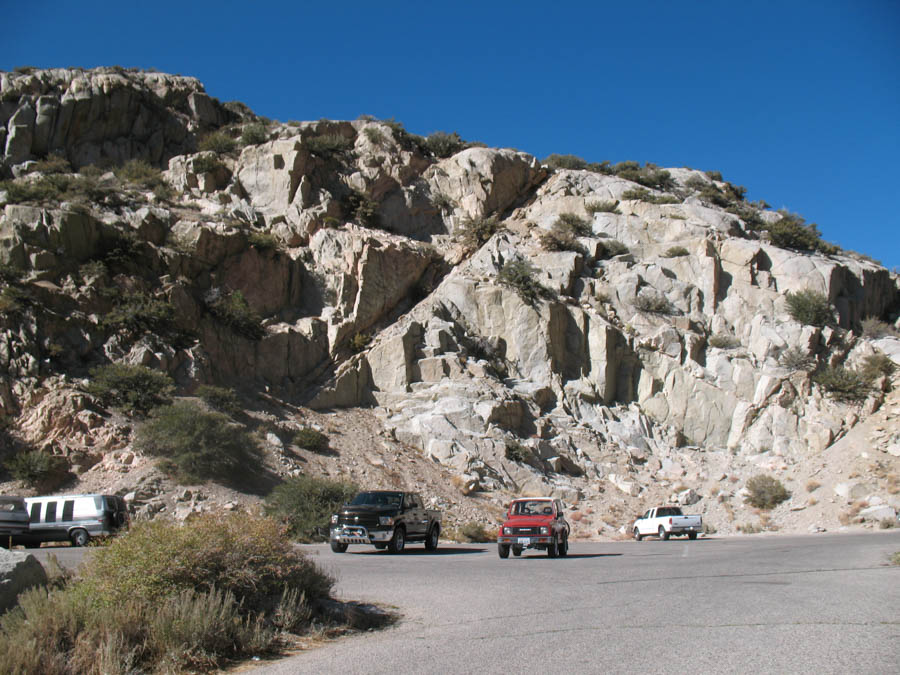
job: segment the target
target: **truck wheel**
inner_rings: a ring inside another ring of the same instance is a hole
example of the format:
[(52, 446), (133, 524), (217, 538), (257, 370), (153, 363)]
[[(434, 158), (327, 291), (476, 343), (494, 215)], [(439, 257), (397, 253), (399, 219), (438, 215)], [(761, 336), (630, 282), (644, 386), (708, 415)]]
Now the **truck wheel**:
[(498, 554), (501, 559), (505, 559), (509, 557), (510, 545), (506, 544), (498, 544)]
[(695, 532), (690, 532), (689, 531), (688, 536), (690, 540), (696, 540), (697, 538), (697, 533)]
[(556, 558), (559, 554), (559, 550), (557, 541), (555, 537), (551, 540), (551, 543), (547, 545), (547, 551), (548, 557), (552, 558)]
[(405, 546), (405, 529), (402, 527), (398, 527), (395, 531), (388, 545), (388, 550), (392, 553), (396, 554), (402, 552)]
[(348, 544), (335, 541), (331, 541), (330, 544), (331, 550), (336, 553), (345, 553), (348, 547)]
[(669, 533), (665, 531), (664, 527), (660, 525), (659, 530), (659, 538), (664, 541), (667, 541), (669, 538)]
[(517, 557), (521, 556), (521, 555), (523, 551), (523, 547), (521, 546), (516, 545), (512, 546), (512, 551), (513, 555)]
[(568, 539), (567, 535), (563, 535), (563, 537), (558, 547), (558, 553), (560, 557), (566, 557), (568, 553)]
[(433, 551), (438, 548), (440, 529), (437, 525), (433, 525), (429, 531), (427, 537), (425, 541), (425, 546), (426, 550)]
[(82, 547), (87, 545), (90, 539), (90, 536), (86, 530), (82, 529), (75, 529), (70, 534), (70, 539), (73, 545), (77, 547)]
[(642, 540), (642, 536), (638, 529), (638, 528), (635, 527), (633, 531), (633, 535), (635, 540), (639, 542)]

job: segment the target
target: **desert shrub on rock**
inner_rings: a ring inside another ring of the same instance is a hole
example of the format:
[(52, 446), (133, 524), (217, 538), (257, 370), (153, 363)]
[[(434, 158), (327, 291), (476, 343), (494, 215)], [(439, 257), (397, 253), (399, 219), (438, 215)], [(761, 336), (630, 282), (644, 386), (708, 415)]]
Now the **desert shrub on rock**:
[(447, 158), (466, 148), (468, 144), (455, 132), (449, 133), (441, 131), (437, 131), (426, 137), (425, 142), (425, 146), (431, 154), (439, 158)]
[(618, 208), (619, 200), (610, 200), (608, 201), (599, 200), (585, 203), (585, 208), (589, 213), (594, 214), (599, 212), (603, 212), (617, 214), (621, 214), (621, 212)]
[(237, 143), (226, 131), (216, 131), (208, 134), (199, 140), (197, 147), (199, 151), (211, 151), (220, 154), (227, 154), (237, 149)]
[(815, 359), (806, 352), (796, 347), (790, 347), (782, 352), (779, 358), (779, 363), (784, 367), (793, 370), (810, 370), (814, 368), (816, 363)]
[(262, 325), (261, 319), (250, 307), (240, 290), (236, 290), (226, 294), (220, 291), (210, 293), (207, 298), (207, 306), (212, 314), (221, 322), (229, 326), (236, 332), (252, 340), (260, 340), (265, 334), (265, 329)]
[(463, 542), (476, 543), (487, 543), (496, 541), (497, 536), (496, 532), (487, 529), (485, 525), (481, 522), (469, 521), (452, 530), (448, 534), (449, 537)]
[(897, 367), (890, 357), (880, 352), (864, 357), (861, 373), (863, 378), (870, 382), (882, 376), (889, 377), (896, 371)]
[(458, 229), (465, 245), (471, 249), (479, 248), (485, 243), (497, 232), (502, 228), (500, 222), (494, 217), (474, 217), (466, 216), (461, 222)]
[(862, 333), (864, 337), (875, 339), (883, 337), (898, 337), (900, 334), (892, 325), (875, 317), (868, 317), (862, 320)]
[(252, 123), (242, 127), (241, 140), (241, 144), (245, 146), (262, 144), (268, 140), (266, 128), (262, 123)]
[(524, 302), (531, 305), (535, 304), (539, 299), (548, 295), (548, 289), (544, 288), (535, 278), (536, 271), (532, 264), (526, 260), (518, 258), (507, 261), (498, 272), (498, 279), (501, 283), (514, 289)]
[(844, 402), (860, 402), (868, 396), (871, 388), (871, 382), (859, 372), (840, 366), (829, 366), (818, 372), (812, 379), (834, 399)]
[(746, 487), (749, 493), (747, 497), (747, 502), (757, 508), (769, 510), (773, 508), (789, 498), (790, 494), (781, 482), (772, 476), (764, 475), (758, 475), (751, 478), (747, 481)]
[(292, 477), (275, 487), (266, 499), (266, 513), (284, 524), (292, 536), (303, 541), (324, 540), (327, 536), (331, 515), (337, 511), (340, 506), (350, 500), (357, 491), (357, 487), (350, 483), (318, 478), (312, 476), (303, 475)]
[(833, 322), (834, 308), (824, 294), (810, 289), (805, 289), (795, 293), (787, 292), (786, 299), (788, 312), (793, 319), (803, 324), (821, 327)]
[(681, 246), (677, 246), (675, 247), (670, 247), (663, 255), (663, 257), (670, 258), (677, 257), (681, 257), (689, 255), (689, 251), (685, 247)]
[(510, 441), (506, 443), (505, 452), (506, 459), (520, 463), (526, 463), (532, 456), (532, 452), (526, 447), (515, 441)]
[(246, 429), (234, 423), (224, 414), (206, 411), (196, 404), (188, 401), (177, 401), (173, 404), (156, 409), (151, 418), (138, 428), (134, 445), (136, 449), (163, 460), (162, 466), (180, 481), (187, 483), (200, 483), (212, 479), (232, 482), (240, 480), (249, 467), (259, 463), (261, 454), (256, 442)]
[(232, 389), (210, 385), (200, 385), (195, 392), (196, 396), (202, 400), (213, 409), (232, 415), (239, 413), (242, 409), (238, 396)]

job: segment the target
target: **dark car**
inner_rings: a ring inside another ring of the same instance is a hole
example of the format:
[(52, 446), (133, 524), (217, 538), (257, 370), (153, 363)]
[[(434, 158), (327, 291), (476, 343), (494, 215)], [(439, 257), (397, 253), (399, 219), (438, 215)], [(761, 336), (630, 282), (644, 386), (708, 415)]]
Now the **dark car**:
[(26, 504), (25, 499), (21, 497), (5, 496), (0, 496), (0, 546), (7, 548), (9, 547), (11, 538), (21, 534), (27, 531), (29, 522), (29, 517)]

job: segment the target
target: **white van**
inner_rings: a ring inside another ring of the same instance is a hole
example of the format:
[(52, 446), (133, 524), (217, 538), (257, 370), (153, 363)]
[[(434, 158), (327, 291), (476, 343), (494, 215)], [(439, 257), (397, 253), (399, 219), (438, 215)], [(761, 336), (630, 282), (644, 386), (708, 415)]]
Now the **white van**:
[(128, 526), (129, 519), (126, 505), (122, 497), (111, 495), (88, 495), (26, 497), (25, 500), (29, 515), (29, 523), (27, 532), (13, 536), (13, 543), (28, 547), (39, 546), (42, 542), (69, 541), (76, 546), (84, 546), (94, 537), (112, 536)]

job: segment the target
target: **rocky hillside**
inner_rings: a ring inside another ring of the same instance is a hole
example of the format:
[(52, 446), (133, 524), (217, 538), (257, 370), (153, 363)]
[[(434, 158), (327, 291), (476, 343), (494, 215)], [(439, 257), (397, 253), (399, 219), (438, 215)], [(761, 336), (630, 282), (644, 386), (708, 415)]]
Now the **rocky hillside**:
[[(900, 505), (900, 400), (890, 386), (900, 359), (900, 278), (873, 261), (825, 242), (801, 217), (744, 200), (744, 190), (713, 172), (628, 163), (590, 164), (569, 155), (545, 158), (465, 142), (454, 134), (412, 135), (392, 120), (277, 122), (257, 117), (243, 104), (218, 102), (195, 79), (115, 69), (0, 72), (0, 206), (0, 403), (4, 459), (35, 450), (61, 459), (67, 474), (58, 491), (111, 490), (131, 497), (142, 514), (179, 514), (253, 503), (284, 476), (302, 473), (351, 479), (359, 484), (419, 488), (455, 520), (492, 522), (511, 495), (559, 495), (571, 508), (577, 536), (622, 536), (634, 515), (662, 501), (687, 504), (720, 533), (871, 526), (889, 522)], [(133, 442), (144, 417), (109, 404), (92, 386), (101, 365), (136, 364), (170, 376), (178, 398), (190, 401), (204, 384), (232, 390), (240, 404), (229, 415), (260, 444), (260, 480), (250, 485), (179, 485)], [(759, 511), (746, 502), (748, 481), (759, 474), (780, 480), (791, 496), (771, 511)], [(329, 435), (330, 452), (312, 452), (291, 444), (302, 427)], [(23, 493), (30, 489), (5, 473), (2, 493)]]

